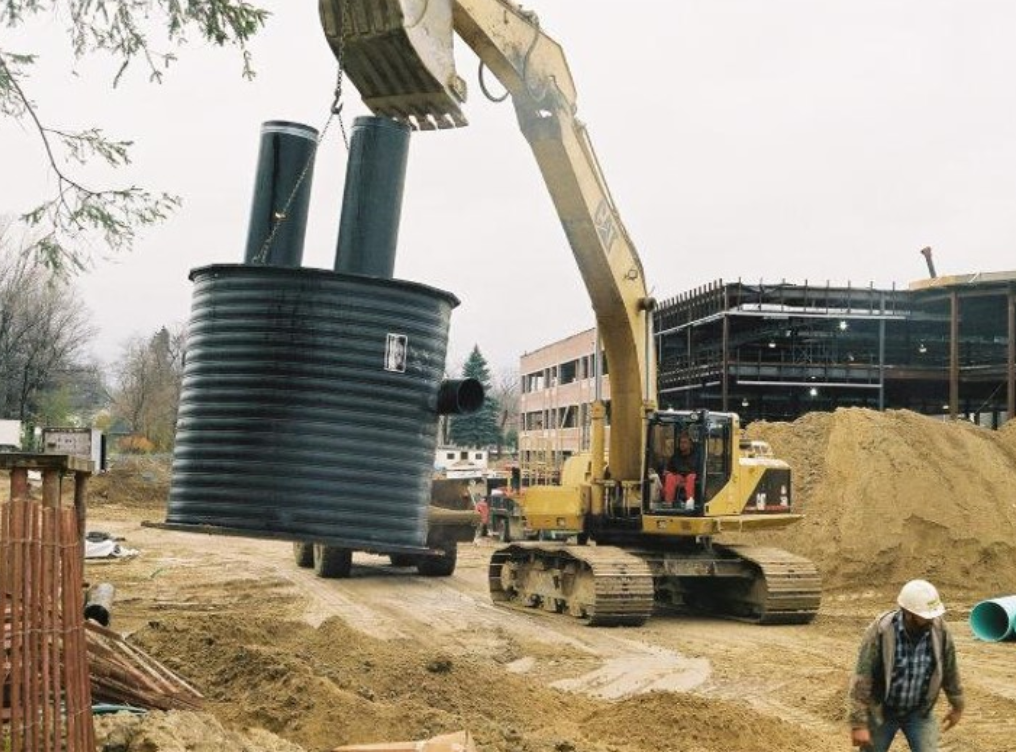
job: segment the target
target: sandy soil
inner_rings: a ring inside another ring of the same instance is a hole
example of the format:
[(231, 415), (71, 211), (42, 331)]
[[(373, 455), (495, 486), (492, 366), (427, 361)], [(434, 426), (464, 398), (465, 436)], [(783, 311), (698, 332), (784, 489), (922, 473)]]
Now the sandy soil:
[(164, 520), (165, 476), (157, 467), (96, 478), (90, 499), (89, 528), (116, 533), (141, 554), (133, 559), (88, 564), (85, 576), (92, 582), (111, 582), (118, 588), (112, 626), (200, 688), (208, 700), (204, 713), (154, 713), (143, 719), (105, 718), (99, 725), (110, 752), (201, 750), (256, 752), (329, 749), (340, 744), (419, 738), (468, 727), (482, 750), (513, 752), (763, 752), (822, 752), (850, 748), (843, 719), (845, 687), (861, 632), (873, 617), (891, 606), (900, 582), (919, 573), (940, 580), (957, 643), (970, 705), (961, 725), (944, 736), (944, 752), (1002, 752), (1013, 749), (1016, 736), (1016, 644), (974, 641), (965, 619), (981, 597), (1016, 592), (1012, 571), (1014, 534), (1012, 481), (1016, 481), (1016, 430), (991, 434), (969, 426), (949, 426), (910, 415), (847, 411), (757, 428), (795, 467), (797, 499), (810, 515), (798, 530), (784, 533), (780, 544), (816, 559), (828, 583), (819, 617), (810, 626), (762, 627), (686, 615), (657, 615), (640, 629), (591, 629), (562, 617), (504, 611), (490, 604), (485, 569), (493, 543), (462, 547), (457, 571), (452, 578), (429, 579), (389, 566), (383, 558), (357, 554), (351, 580), (321, 580), (294, 565), (289, 543), (166, 531), (141, 525)]

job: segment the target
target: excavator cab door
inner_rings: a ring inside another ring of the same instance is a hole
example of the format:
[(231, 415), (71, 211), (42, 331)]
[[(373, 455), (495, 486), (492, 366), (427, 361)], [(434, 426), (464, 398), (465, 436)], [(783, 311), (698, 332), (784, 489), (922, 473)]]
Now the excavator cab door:
[(456, 74), (453, 53), (453, 0), (319, 0), (319, 11), (325, 35), (344, 72), (357, 88), (364, 102), (374, 114), (389, 117), (421, 130), (464, 126), (468, 123), (460, 107), (466, 97), (465, 82)]
[(703, 500), (709, 502), (727, 486), (731, 479), (733, 465), (732, 446), (733, 425), (729, 416), (713, 413), (705, 424), (702, 434), (703, 455), (704, 463)]

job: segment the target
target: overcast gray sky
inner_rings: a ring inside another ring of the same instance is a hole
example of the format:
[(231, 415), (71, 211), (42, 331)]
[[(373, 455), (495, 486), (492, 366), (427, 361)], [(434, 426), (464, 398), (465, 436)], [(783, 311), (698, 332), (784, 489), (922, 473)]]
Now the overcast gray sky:
[[(939, 274), (1012, 269), (1016, 235), (1016, 4), (1008, 0), (626, 0), (533, 0), (544, 29), (562, 43), (579, 91), (579, 116), (587, 125), (611, 190), (646, 268), (649, 284), (661, 299), (720, 278), (904, 287), (927, 273), (919, 248), (931, 244)], [(268, 2), (275, 15), (253, 46), (258, 78), (245, 82), (237, 53), (193, 45), (183, 50), (161, 86), (147, 83), (140, 68), (115, 91), (110, 88), (113, 66), (100, 58), (79, 65), (71, 78), (62, 21), (34, 26), (16, 36), (0, 31), (0, 47), (43, 53), (30, 90), (40, 109), (56, 126), (95, 126), (137, 142), (133, 165), (119, 176), (86, 175), (96, 185), (132, 182), (182, 195), (185, 204), (170, 221), (146, 231), (132, 256), (101, 262), (79, 282), (100, 329), (95, 353), (110, 360), (127, 337), (188, 319), (191, 289), (187, 271), (199, 265), (242, 262), (261, 122), (281, 118), (322, 127), (332, 98), (336, 64), (320, 30), (315, 2)], [(495, 369), (517, 364), (519, 355), (594, 324), (588, 300), (534, 159), (516, 124), (510, 103), (491, 104), (478, 91), (475, 57), (460, 43), (459, 72), (470, 84), (469, 128), (413, 135), (395, 276), (453, 291), (463, 302), (453, 315), (449, 365), (456, 368), (476, 343)], [(347, 156), (335, 126), (319, 149), (304, 264), (331, 269)], [(51, 183), (36, 136), (0, 119), (0, 213), (20, 213), (42, 197)], [(366, 111), (352, 89), (348, 92), (345, 122)]]

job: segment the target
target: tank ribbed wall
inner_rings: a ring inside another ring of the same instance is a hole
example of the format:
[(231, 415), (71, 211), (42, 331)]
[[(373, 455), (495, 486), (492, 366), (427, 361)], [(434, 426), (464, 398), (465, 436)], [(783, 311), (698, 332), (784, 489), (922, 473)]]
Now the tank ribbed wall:
[(451, 294), (422, 285), (310, 269), (217, 265), (191, 271), (194, 289), (167, 518), (168, 524), (213, 526), (228, 531), (367, 548), (423, 547), (437, 429), (436, 400), (444, 369), (450, 312), (458, 302)]

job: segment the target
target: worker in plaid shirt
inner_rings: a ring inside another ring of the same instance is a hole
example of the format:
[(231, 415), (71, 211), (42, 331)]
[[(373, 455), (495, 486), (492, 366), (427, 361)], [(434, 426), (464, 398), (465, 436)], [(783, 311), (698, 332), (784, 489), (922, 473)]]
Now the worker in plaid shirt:
[(899, 731), (903, 732), (913, 752), (937, 752), (939, 727), (932, 710), (941, 690), (945, 693), (951, 707), (943, 722), (943, 731), (951, 728), (960, 720), (964, 705), (953, 640), (942, 617), (945, 609), (934, 586), (923, 580), (913, 580), (904, 585), (898, 597), (899, 608), (881, 615), (868, 627), (863, 638), (849, 694), (852, 743), (866, 752), (886, 752)]

